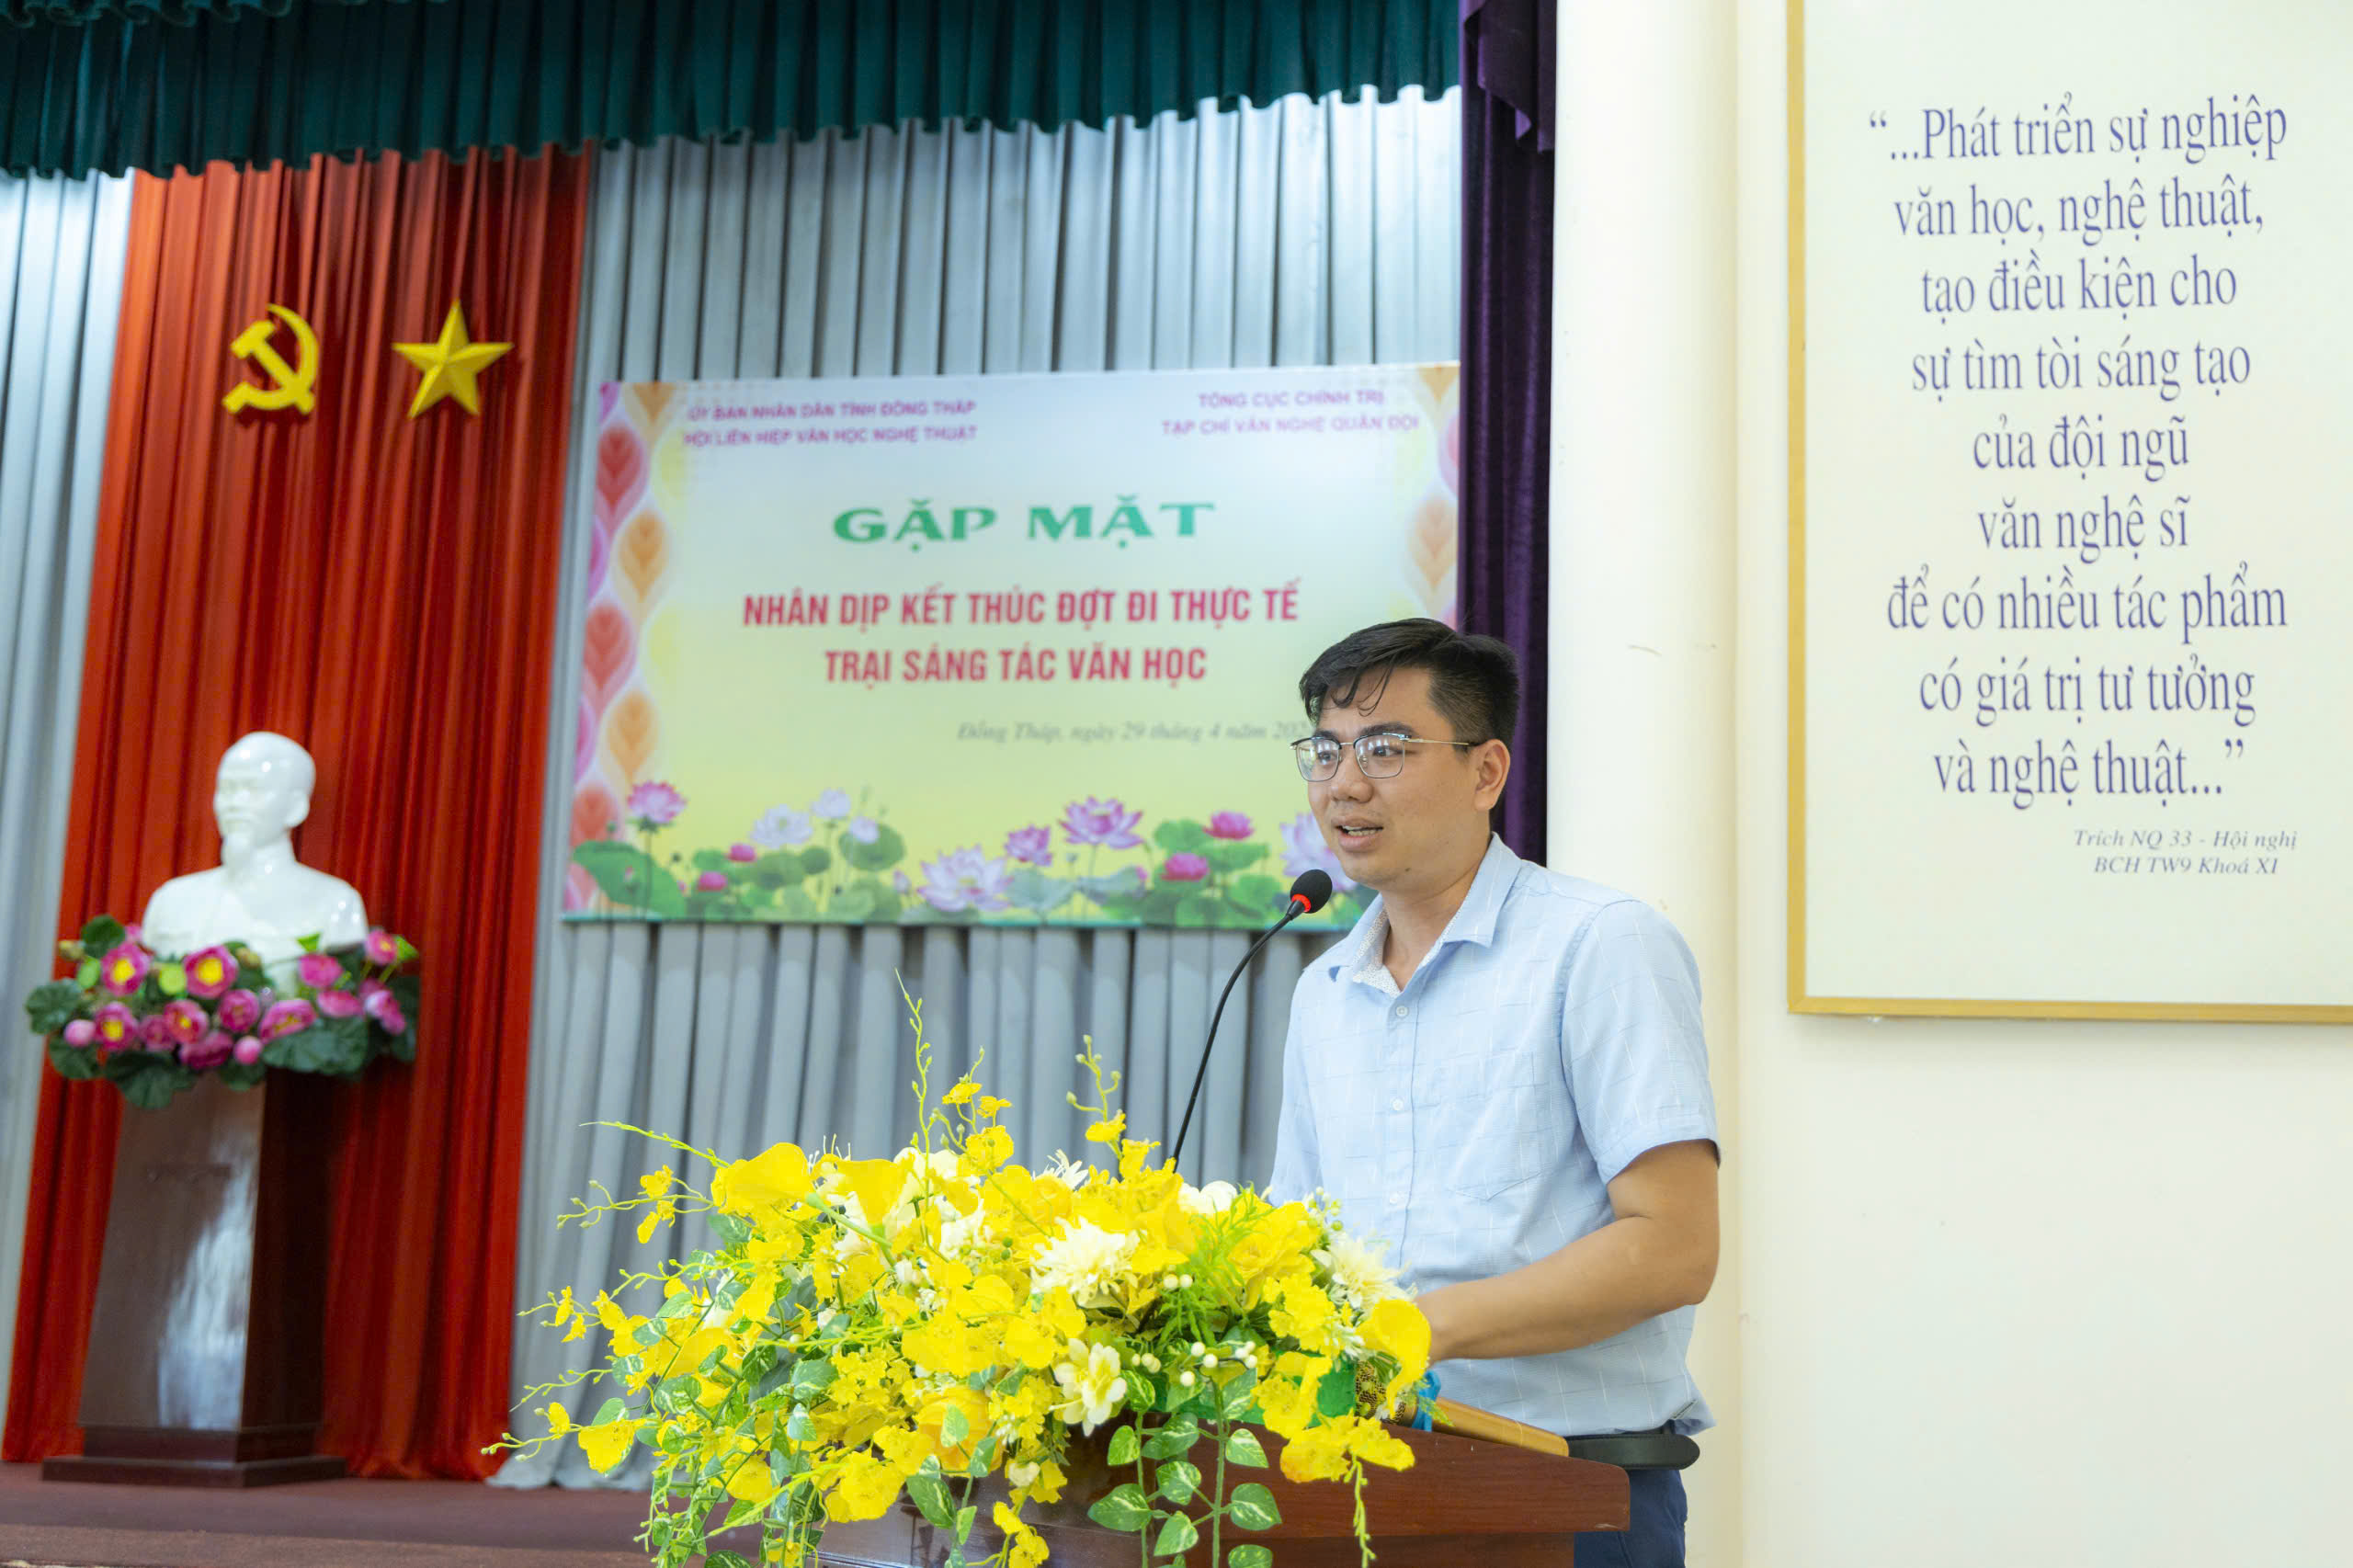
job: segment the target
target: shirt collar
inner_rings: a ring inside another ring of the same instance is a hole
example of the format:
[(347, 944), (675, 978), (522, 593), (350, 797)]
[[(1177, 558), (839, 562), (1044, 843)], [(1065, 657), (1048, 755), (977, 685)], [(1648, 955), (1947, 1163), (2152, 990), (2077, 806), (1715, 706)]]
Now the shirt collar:
[[(1491, 834), (1490, 843), (1472, 886), (1432, 950), (1432, 956), (1455, 942), (1491, 946), (1503, 906), (1516, 881), (1522, 861), (1498, 836)], [(1350, 931), (1349, 937), (1333, 949), (1326, 959), (1327, 979), (1356, 972), (1376, 958), (1389, 928), (1383, 899), (1376, 897)]]

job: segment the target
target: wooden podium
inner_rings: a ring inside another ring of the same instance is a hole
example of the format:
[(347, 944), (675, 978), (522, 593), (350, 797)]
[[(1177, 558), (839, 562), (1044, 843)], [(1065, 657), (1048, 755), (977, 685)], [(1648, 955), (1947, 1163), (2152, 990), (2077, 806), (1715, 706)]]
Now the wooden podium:
[[(1415, 1465), (1403, 1472), (1367, 1467), (1364, 1505), (1381, 1568), (1563, 1568), (1573, 1556), (1575, 1533), (1629, 1528), (1629, 1484), (1623, 1469), (1453, 1435), (1400, 1428), (1396, 1432), (1415, 1451)], [(1280, 1437), (1258, 1429), (1271, 1462), (1267, 1470), (1226, 1468), (1227, 1488), (1250, 1481), (1267, 1485), (1276, 1497), (1282, 1522), (1268, 1532), (1225, 1530), (1224, 1548), (1254, 1542), (1273, 1546), (1278, 1568), (1359, 1568), (1360, 1555), (1353, 1532), (1354, 1496), (1347, 1486), (1331, 1483), (1291, 1484), (1279, 1474)], [(1124, 1466), (1115, 1478), (1104, 1461), (1104, 1433), (1074, 1451), (1063, 1501), (1031, 1506), (1028, 1516), (1050, 1546), (1049, 1568), (1132, 1568), (1139, 1559), (1135, 1537), (1104, 1529), (1086, 1517), (1086, 1507), (1134, 1471)], [(903, 1497), (892, 1512), (877, 1520), (829, 1526), (818, 1556), (830, 1568), (941, 1568), (953, 1542)], [(972, 1562), (1001, 1546), (1002, 1536), (990, 1528), (991, 1505), (1006, 1495), (1003, 1480), (994, 1478), (977, 1490), (978, 1519), (966, 1556)], [(1215, 1447), (1206, 1438), (1186, 1458), (1208, 1477), (1215, 1475)], [(1184, 1562), (1211, 1568), (1207, 1531)]]
[(127, 1108), (122, 1118), (97, 1295), (93, 1309), (80, 1407), (85, 1452), (44, 1460), (43, 1480), (238, 1487), (341, 1476), (343, 1460), (313, 1451), (322, 1402), (324, 1293), (327, 1271), (328, 1178), (333, 1148), (328, 1082), (312, 1074), (280, 1071), (242, 1092), (206, 1075), (159, 1111)]

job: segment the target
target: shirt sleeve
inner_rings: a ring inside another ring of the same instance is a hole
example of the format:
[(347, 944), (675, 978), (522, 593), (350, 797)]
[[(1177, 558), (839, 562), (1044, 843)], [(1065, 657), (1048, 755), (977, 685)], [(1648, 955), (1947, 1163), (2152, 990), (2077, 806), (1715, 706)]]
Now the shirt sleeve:
[(1323, 1185), (1302, 1047), (1302, 1016), (1307, 1010), (1305, 993), (1308, 975), (1304, 975), (1294, 994), (1284, 1048), (1282, 1099), (1278, 1121), (1275, 1161), (1265, 1196), (1278, 1204), (1302, 1199)]
[(1717, 1139), (1715, 1109), (1709, 1082), (1696, 960), (1680, 935), (1666, 918), (1639, 900), (1622, 899), (1602, 906), (1588, 922), (1569, 959), (1563, 1021), (1563, 1061), (1581, 1129), (1605, 1185), (1650, 1149), (1678, 1142)]

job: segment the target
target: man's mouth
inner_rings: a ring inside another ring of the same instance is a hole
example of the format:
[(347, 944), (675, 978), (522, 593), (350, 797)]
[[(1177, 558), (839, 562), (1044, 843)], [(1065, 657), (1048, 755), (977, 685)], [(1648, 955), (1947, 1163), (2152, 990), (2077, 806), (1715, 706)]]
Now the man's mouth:
[(1349, 819), (1344, 819), (1334, 822), (1334, 832), (1342, 849), (1361, 850), (1369, 847), (1381, 829), (1378, 824)]

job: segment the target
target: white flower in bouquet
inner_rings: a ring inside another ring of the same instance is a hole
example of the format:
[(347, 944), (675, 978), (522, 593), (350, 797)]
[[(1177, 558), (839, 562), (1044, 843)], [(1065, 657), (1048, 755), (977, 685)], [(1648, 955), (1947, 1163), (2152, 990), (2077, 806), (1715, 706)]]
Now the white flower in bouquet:
[(1073, 1339), (1068, 1347), (1073, 1359), (1058, 1363), (1053, 1369), (1054, 1379), (1064, 1393), (1063, 1402), (1055, 1407), (1055, 1415), (1066, 1424), (1080, 1425), (1083, 1433), (1091, 1436), (1097, 1426), (1120, 1412), (1127, 1393), (1127, 1381), (1121, 1371), (1119, 1352), (1113, 1347)]
[(1332, 1295), (1360, 1313), (1379, 1301), (1400, 1295), (1396, 1272), (1383, 1262), (1386, 1242), (1379, 1239), (1369, 1241), (1341, 1231), (1329, 1232), (1326, 1245), (1313, 1252), (1313, 1259), (1330, 1276)]
[(1180, 1206), (1188, 1212), (1197, 1215), (1204, 1215), (1224, 1211), (1238, 1196), (1238, 1190), (1233, 1183), (1218, 1179), (1198, 1188), (1188, 1185), (1181, 1188), (1179, 1195)]
[(1094, 1174), (1093, 1167), (1082, 1163), (1073, 1162), (1065, 1152), (1057, 1151), (1052, 1158), (1052, 1163), (1039, 1174), (1056, 1179), (1074, 1191), (1083, 1187)]
[(1119, 1304), (1118, 1283), (1136, 1248), (1138, 1238), (1132, 1233), (1111, 1233), (1085, 1220), (1064, 1221), (1063, 1234), (1039, 1250), (1032, 1261), (1032, 1289), (1043, 1294), (1058, 1288), (1066, 1290), (1074, 1302), (1082, 1308), (1113, 1308)]

